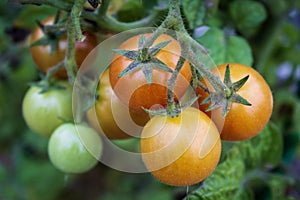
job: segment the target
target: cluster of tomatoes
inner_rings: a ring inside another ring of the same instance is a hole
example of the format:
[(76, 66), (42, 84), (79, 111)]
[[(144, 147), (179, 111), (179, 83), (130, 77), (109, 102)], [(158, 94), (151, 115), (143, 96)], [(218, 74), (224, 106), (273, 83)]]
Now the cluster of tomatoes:
[[(251, 103), (251, 106), (232, 102), (227, 116), (223, 116), (221, 107), (208, 112), (206, 112), (210, 104), (203, 105), (203, 100), (210, 95), (209, 90), (214, 90), (205, 78), (199, 81), (206, 89), (202, 87), (193, 88), (193, 92), (200, 97), (192, 106), (182, 109), (178, 116), (156, 115), (150, 117), (149, 110), (167, 109), (168, 101), (168, 82), (175, 68), (180, 57), (181, 49), (179, 42), (171, 36), (164, 34), (160, 35), (154, 42), (152, 47), (166, 41), (170, 42), (158, 51), (152, 51), (151, 47), (147, 51), (154, 55), (145, 56), (145, 49), (139, 50), (140, 37), (148, 38), (151, 34), (144, 34), (131, 37), (119, 46), (119, 50), (132, 51), (126, 55), (115, 54), (109, 68), (100, 75), (95, 104), (85, 113), (90, 126), (72, 124), (72, 88), (65, 80), (56, 81), (53, 87), (44, 92), (37, 86), (31, 86), (24, 99), (23, 106), (23, 114), (28, 126), (37, 132), (50, 137), (48, 150), (50, 159), (56, 167), (67, 173), (77, 173), (86, 171), (93, 167), (101, 156), (102, 148), (102, 142), (97, 133), (112, 140), (136, 137), (140, 138), (140, 152), (146, 168), (158, 179), (167, 184), (177, 186), (185, 186), (197, 183), (209, 176), (218, 164), (221, 152), (221, 139), (231, 141), (238, 141), (248, 139), (258, 134), (266, 124), (271, 116), (273, 104), (272, 94), (269, 87), (261, 75), (252, 68), (239, 64), (232, 63), (220, 65), (210, 71), (223, 80), (227, 65), (230, 69), (230, 81), (235, 82), (246, 76), (250, 76), (245, 84), (237, 90), (230, 82), (228, 86), (232, 93), (237, 93)], [(191, 67), (185, 60), (174, 84), (174, 102), (179, 103), (186, 95), (192, 79)], [(53, 55), (46, 51), (47, 46), (31, 47), (35, 62), (43, 72), (60, 61), (53, 61)], [(165, 71), (160, 67), (155, 67), (162, 63), (170, 69)], [(129, 66), (137, 68), (128, 73), (124, 73)], [(48, 55), (37, 56), (37, 51)], [(65, 77), (62, 73), (55, 75), (60, 78)], [(151, 82), (145, 77), (151, 73)], [(59, 53), (61, 61), (64, 57), (64, 53)], [(76, 58), (82, 58), (78, 54), (76, 45)], [(141, 67), (131, 64), (136, 62), (140, 63)], [(40, 34), (32, 33), (35, 38)], [(76, 62), (80, 67), (80, 61)], [(52, 61), (44, 61), (48, 59)]]
[[(81, 173), (90, 169), (96, 165), (102, 151), (102, 142), (97, 133), (91, 128), (82, 124), (74, 124), (72, 108), (72, 94), (73, 88), (67, 80), (66, 68), (63, 68), (56, 72), (54, 79), (48, 80), (42, 80), (37, 83), (33, 83), (27, 91), (23, 100), (23, 116), (28, 126), (37, 133), (44, 136), (49, 137), (48, 153), (51, 161), (57, 168), (67, 173)], [(62, 62), (66, 58), (67, 40), (67, 35), (63, 34), (56, 38), (52, 35), (48, 35), (44, 33), (41, 27), (37, 27), (31, 35), (30, 42), (33, 44), (40, 41), (46, 41), (41, 45), (30, 47), (32, 57), (38, 68), (45, 73), (52, 67)], [(94, 49), (98, 44), (97, 38), (93, 33), (85, 32), (86, 38), (84, 42), (75, 42), (75, 48), (76, 63), (79, 67), (90, 51)], [(53, 25), (55, 17), (51, 17), (42, 22), (42, 26)], [(82, 131), (86, 134), (81, 135)], [(86, 146), (90, 147), (87, 150)]]

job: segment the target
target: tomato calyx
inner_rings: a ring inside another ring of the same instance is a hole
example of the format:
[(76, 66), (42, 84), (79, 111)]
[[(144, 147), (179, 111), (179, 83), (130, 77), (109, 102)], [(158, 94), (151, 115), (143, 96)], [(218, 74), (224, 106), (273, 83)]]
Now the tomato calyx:
[(192, 98), (189, 100), (183, 105), (180, 104), (180, 102), (173, 102), (169, 104), (168, 104), (167, 108), (164, 108), (156, 110), (151, 109), (147, 109), (143, 107), (142, 108), (144, 111), (151, 115), (156, 116), (154, 115), (167, 116), (172, 118), (177, 117), (178, 117), (182, 111), (189, 107), (191, 107), (199, 98), (199, 96), (195, 96), (197, 97)]
[(50, 54), (52, 55), (57, 48), (58, 42), (66, 33), (66, 29), (58, 23), (58, 19), (57, 16), (54, 20), (53, 25), (45, 25), (38, 21), (37, 22), (38, 26), (41, 30), (42, 31), (44, 36), (30, 45), (30, 47), (39, 46), (50, 45)]
[(230, 75), (230, 67), (229, 63), (226, 67), (226, 69), (223, 83), (227, 86), (227, 90), (217, 91), (215, 92), (209, 91), (209, 96), (201, 102), (202, 106), (204, 104), (211, 103), (211, 105), (207, 108), (207, 112), (222, 106), (222, 114), (225, 118), (229, 111), (232, 104), (233, 103), (237, 103), (242, 104), (247, 106), (251, 106), (251, 103), (249, 102), (244, 98), (238, 94), (237, 93), (242, 86), (246, 83), (249, 77), (249, 75), (248, 75), (241, 79), (235, 82), (232, 82)]
[(147, 43), (146, 39), (144, 35), (141, 35), (139, 39), (138, 46), (138, 50), (129, 50), (117, 49), (113, 50), (115, 53), (133, 60), (118, 76), (118, 78), (120, 78), (134, 71), (140, 70), (141, 69), (145, 76), (146, 80), (149, 85), (152, 83), (152, 73), (154, 68), (158, 69), (172, 73), (174, 71), (173, 70), (160, 60), (155, 57), (156, 54), (171, 42), (170, 40), (162, 42), (158, 44), (157, 44), (153, 47), (147, 47)]
[(64, 90), (66, 89), (65, 86), (61, 85), (58, 81), (54, 80), (48, 80), (42, 79), (41, 81), (37, 82), (31, 82), (27, 84), (30, 86), (35, 86), (41, 89), (39, 93), (42, 94), (54, 89), (55, 90)]

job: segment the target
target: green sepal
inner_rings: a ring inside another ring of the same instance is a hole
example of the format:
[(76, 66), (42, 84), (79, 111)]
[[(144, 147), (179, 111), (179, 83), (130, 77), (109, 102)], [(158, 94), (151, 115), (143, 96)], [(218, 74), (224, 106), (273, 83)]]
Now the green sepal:
[(149, 55), (155, 56), (158, 52), (162, 50), (162, 48), (166, 47), (171, 41), (172, 40), (168, 40), (163, 42), (162, 42), (158, 44), (153, 47), (151, 47), (149, 53), (151, 54)]
[(50, 44), (49, 42), (50, 46), (50, 55), (54, 55), (53, 54), (57, 48), (58, 46), (58, 41), (56, 40), (50, 40)]
[(39, 92), (41, 94), (48, 92), (48, 91), (53, 89), (58, 90), (63, 90), (67, 89), (63, 86), (59, 84), (59, 82), (54, 81), (56, 80), (50, 81), (51, 80), (47, 81), (43, 80), (42, 81), (36, 82), (29, 82), (28, 85), (31, 86), (37, 87), (41, 89)]
[(224, 101), (224, 103), (222, 109), (222, 116), (225, 117), (228, 113), (230, 109), (232, 102), (230, 101)]
[(138, 48), (140, 49), (144, 48), (144, 44), (146, 43), (146, 39), (144, 35), (141, 35), (138, 42)]
[(153, 63), (153, 67), (159, 69), (164, 70), (162, 71), (166, 71), (171, 73), (174, 71), (164, 63), (158, 59), (157, 58), (153, 58), (152, 61), (149, 61)]
[(246, 76), (240, 80), (232, 84), (232, 89), (235, 91), (237, 91), (245, 84), (249, 77), (249, 75)]
[(209, 103), (211, 103), (211, 105), (207, 108), (206, 112), (210, 111), (219, 107), (222, 107), (222, 116), (226, 118), (226, 116), (230, 110), (232, 103), (237, 103), (242, 104), (247, 106), (251, 106), (251, 103), (249, 102), (244, 98), (238, 94), (236, 92), (246, 83), (249, 78), (249, 75), (246, 76), (238, 81), (237, 81), (233, 83), (232, 82), (230, 74), (230, 66), (229, 63), (226, 67), (224, 78), (224, 81), (223, 81), (226, 86), (228, 90), (224, 91), (212, 92), (211, 91), (209, 96), (201, 102), (201, 105)]
[(42, 38), (30, 44), (30, 47), (39, 46), (41, 46), (49, 44), (49, 39), (46, 37), (42, 37)]
[(147, 41), (144, 35), (141, 35), (138, 42), (138, 50), (130, 50), (114, 49), (113, 51), (118, 54), (126, 57), (132, 60), (134, 60), (118, 75), (118, 79), (119, 78), (130, 73), (139, 69), (142, 69), (148, 84), (151, 84), (152, 80), (152, 71), (154, 68), (158, 69), (172, 73), (174, 71), (164, 63), (158, 59), (154, 57), (159, 51), (171, 42), (170, 40), (162, 42), (158, 44), (151, 48), (145, 47)]
[(232, 95), (231, 100), (233, 102), (241, 104), (248, 106), (251, 106), (252, 104), (246, 100), (246, 99), (239, 95), (235, 93), (235, 94)]
[(121, 77), (126, 75), (141, 68), (142, 66), (141, 67), (141, 62), (136, 60), (135, 60), (129, 64), (129, 66), (124, 69), (118, 76), (118, 78), (122, 78)]
[(139, 54), (135, 51), (129, 50), (116, 49), (112, 50), (113, 52), (126, 57), (133, 60), (137, 59), (138, 55)]
[(142, 108), (144, 111), (151, 115), (155, 115), (166, 116), (174, 118), (174, 117), (178, 117), (182, 110), (186, 109), (188, 107), (192, 106), (199, 98), (199, 96), (195, 96), (195, 97), (186, 102), (182, 107), (180, 104), (181, 103), (175, 103), (175, 105), (170, 107), (172, 107), (173, 108), (169, 110), (166, 108), (155, 110), (147, 109), (143, 107)]
[(153, 110), (142, 107), (143, 110), (149, 114), (152, 115), (167, 116), (167, 112), (166, 109), (163, 109)]
[(208, 97), (204, 99), (201, 103), (201, 105), (208, 104), (206, 103), (211, 103), (212, 99), (211, 100), (211, 96), (208, 96)]
[(212, 104), (204, 111), (208, 112), (220, 107), (221, 107), (221, 104), (218, 102), (212, 102)]
[[(37, 21), (38, 26), (44, 34), (44, 36), (30, 45), (30, 47), (48, 45), (49, 43), (50, 47), (50, 55), (53, 55), (54, 52), (57, 48), (59, 39), (65, 35), (66, 33), (66, 31), (65, 30), (57, 31), (53, 31), (49, 32), (45, 31), (46, 27), (50, 27), (53, 26), (53, 25), (43, 25), (41, 22)], [(59, 12), (55, 17), (54, 21), (54, 25), (59, 21)]]
[(183, 110), (187, 108), (188, 107), (192, 106), (200, 97), (201, 96), (195, 96), (195, 97), (187, 101), (181, 108)]
[(229, 63), (226, 67), (226, 69), (224, 77), (224, 84), (228, 86), (232, 85), (232, 82), (230, 76), (230, 68)]
[(142, 71), (144, 74), (148, 85), (150, 85), (152, 82), (152, 74), (153, 64), (151, 63), (147, 63), (143, 64), (139, 64), (142, 65)]

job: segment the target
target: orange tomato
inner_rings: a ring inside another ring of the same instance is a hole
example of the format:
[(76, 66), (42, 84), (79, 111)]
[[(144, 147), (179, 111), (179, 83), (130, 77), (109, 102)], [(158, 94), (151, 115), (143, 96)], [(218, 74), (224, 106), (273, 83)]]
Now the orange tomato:
[[(237, 93), (253, 105), (249, 106), (236, 103), (233, 102), (228, 113), (224, 119), (220, 108), (207, 113), (209, 114), (217, 126), (221, 134), (221, 138), (224, 140), (234, 141), (245, 140), (253, 137), (259, 133), (264, 128), (271, 116), (273, 108), (273, 98), (272, 93), (268, 85), (262, 76), (253, 68), (240, 64), (234, 63), (230, 63), (230, 76), (233, 83), (249, 75), (249, 79), (246, 82), (237, 92)], [(199, 88), (197, 90), (197, 94), (200, 94), (199, 105), (200, 109), (204, 111), (208, 108), (209, 104), (201, 105), (202, 100), (206, 98), (208, 95), (203, 89)], [(223, 64), (212, 69), (212, 73), (218, 75), (223, 81), (227, 64)], [(207, 80), (203, 79), (202, 82), (212, 90), (212, 87)]]
[[(57, 42), (56, 48), (51, 54), (51, 48), (50, 44), (36, 46), (32, 46), (30, 49), (32, 57), (38, 68), (45, 74), (48, 70), (48, 69), (58, 64), (64, 60), (66, 55), (67, 45), (67, 34), (66, 34), (59, 38)], [(98, 43), (96, 36), (92, 33), (84, 30), (83, 34), (87, 37), (83, 42), (75, 41), (75, 58), (78, 69), (86, 57), (97, 45)], [(31, 44), (39, 40), (45, 36), (44, 32), (38, 26), (31, 35), (30, 40)], [(65, 68), (61, 68), (56, 74), (56, 76), (63, 79), (67, 78), (67, 74)], [(54, 16), (51, 16), (42, 22), (43, 25), (53, 25), (54, 21)]]
[(126, 139), (135, 136), (139, 137), (143, 127), (149, 119), (149, 115), (145, 113), (137, 113), (131, 110), (118, 99), (111, 87), (109, 80), (109, 73), (107, 69), (101, 77), (98, 89), (98, 98), (94, 106), (91, 107), (87, 112), (87, 118), (92, 127), (96, 129), (97, 131), (106, 135), (110, 139)]
[[(115, 55), (110, 66), (110, 81), (113, 89), (122, 102), (138, 112), (144, 112), (142, 107), (149, 109), (153, 106), (157, 105), (166, 106), (167, 102), (167, 83), (172, 73), (154, 68), (153, 71), (152, 80), (151, 84), (147, 84), (145, 76), (142, 70), (137, 70), (118, 78), (118, 76), (133, 60), (120, 55)], [(181, 53), (181, 48), (178, 42), (173, 38), (165, 34), (161, 34), (155, 41), (153, 45), (169, 40), (171, 41), (168, 45), (155, 55), (155, 57), (167, 65), (170, 69), (174, 70)], [(175, 85), (174, 91), (175, 101), (182, 96), (188, 87), (191, 77), (190, 65), (186, 61), (179, 73)], [(119, 48), (125, 50), (137, 50), (140, 35), (131, 38), (124, 42)], [(146, 39), (151, 34), (145, 34)]]
[(218, 164), (221, 152), (221, 142), (218, 130), (210, 118), (203, 112), (195, 108), (189, 107), (181, 112), (181, 113), (178, 117), (154, 116), (145, 126), (141, 135), (140, 147), (143, 160), (147, 168), (152, 174), (155, 177), (166, 184), (176, 186), (185, 186), (197, 183), (209, 176)]

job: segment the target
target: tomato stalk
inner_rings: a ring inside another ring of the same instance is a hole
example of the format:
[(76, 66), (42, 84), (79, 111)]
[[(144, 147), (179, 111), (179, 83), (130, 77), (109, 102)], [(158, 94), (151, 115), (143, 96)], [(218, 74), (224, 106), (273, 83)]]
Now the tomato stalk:
[(77, 66), (75, 60), (75, 48), (76, 36), (79, 41), (83, 41), (85, 37), (82, 33), (80, 26), (80, 18), (81, 12), (84, 6), (85, 0), (76, 0), (72, 8), (69, 19), (70, 21), (68, 29), (68, 46), (66, 54), (66, 68), (69, 79), (69, 80), (72, 84), (74, 82), (77, 71)]
[[(152, 35), (152, 36), (148, 38), (144, 45), (145, 47), (151, 46), (154, 41), (160, 34), (164, 33), (166, 29), (171, 29), (176, 31), (176, 36), (181, 46), (182, 50), (181, 56), (176, 66), (176, 68), (173, 72), (171, 77), (168, 82), (168, 101), (166, 113), (169, 115), (173, 116), (174, 111), (177, 109), (175, 105), (173, 92), (176, 79), (179, 72), (186, 58), (191, 64), (193, 64), (196, 70), (199, 71), (202, 76), (206, 77), (216, 91), (221, 94), (226, 94), (217, 96), (225, 96), (231, 92), (230, 88), (220, 80), (220, 78), (214, 74), (205, 66), (201, 62), (197, 55), (200, 50), (203, 54), (208, 52), (189, 35), (184, 26), (183, 20), (181, 16), (180, 5), (180, 1), (174, 0), (169, 0), (169, 11), (167, 17)], [(193, 50), (196, 49), (196, 53)]]
[(208, 79), (208, 80), (212, 85), (215, 90), (220, 91), (228, 91), (229, 89), (217, 76), (212, 73), (203, 65), (199, 59), (199, 57), (194, 52), (191, 46), (195, 46), (198, 50), (204, 51), (203, 47), (199, 44), (192, 38), (189, 35), (184, 26), (183, 20), (181, 16), (180, 5), (180, 1), (174, 0), (170, 0), (169, 5), (170, 3), (170, 11), (168, 16), (167, 19), (168, 28), (173, 28), (176, 32), (177, 30), (177, 38), (180, 43), (183, 50), (183, 56), (185, 56), (189, 62), (193, 64), (198, 71), (205, 77)]
[[(89, 20), (87, 21), (92, 21), (94, 25), (93, 29), (99, 30), (103, 30), (116, 33), (132, 29), (143, 27), (148, 27), (158, 22), (163, 13), (165, 13), (166, 8), (155, 9), (147, 16), (137, 21), (131, 22), (121, 22), (114, 18), (106, 15), (103, 11), (107, 8), (104, 8), (109, 5), (109, 1), (103, 0), (102, 7), (98, 8), (103, 10), (101, 12), (92, 12), (84, 10), (81, 10), (81, 18)], [(69, 12), (72, 10), (73, 5), (73, 1), (64, 1), (42, 0), (19, 0), (21, 3), (26, 4), (47, 5)], [(90, 26), (90, 22), (83, 21), (81, 26)]]
[(109, 7), (109, 5), (111, 1), (109, 0), (102, 0), (101, 3), (100, 8), (98, 10), (98, 15), (101, 16), (106, 16), (107, 11)]
[(179, 72), (183, 66), (184, 62), (185, 62), (185, 58), (181, 56), (180, 57), (175, 68), (175, 69), (172, 74), (169, 80), (168, 79), (168, 84), (167, 101), (167, 115), (170, 116), (175, 116), (179, 115), (180, 111), (178, 109), (174, 100), (174, 93), (173, 93), (175, 85), (176, 80), (178, 76)]
[(61, 62), (55, 66), (52, 67), (47, 70), (47, 73), (45, 79), (48, 83), (50, 79), (56, 72), (57, 72), (65, 66), (65, 62), (63, 61)]

